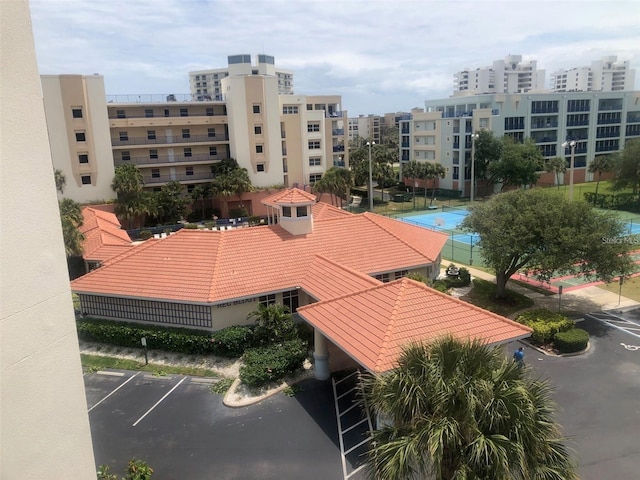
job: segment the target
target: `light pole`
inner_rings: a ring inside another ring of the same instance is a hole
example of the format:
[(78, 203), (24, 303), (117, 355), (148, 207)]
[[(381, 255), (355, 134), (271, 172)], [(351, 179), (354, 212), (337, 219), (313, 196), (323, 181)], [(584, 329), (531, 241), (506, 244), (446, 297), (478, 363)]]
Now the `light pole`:
[(573, 196), (574, 174), (574, 164), (575, 154), (576, 142), (577, 141), (573, 140), (563, 142), (562, 147), (565, 148), (570, 147), (570, 169), (569, 192), (569, 200), (573, 202)]
[(472, 144), (471, 159), (471, 175), (470, 198), (470, 202), (474, 202), (475, 186), (475, 143), (479, 136), (478, 132), (471, 135)]
[(369, 141), (365, 144), (369, 147), (369, 153), (368, 157), (369, 163), (369, 189), (368, 193), (369, 197), (369, 208), (372, 213), (373, 209), (373, 198), (372, 175), (372, 147), (376, 143), (373, 141)]

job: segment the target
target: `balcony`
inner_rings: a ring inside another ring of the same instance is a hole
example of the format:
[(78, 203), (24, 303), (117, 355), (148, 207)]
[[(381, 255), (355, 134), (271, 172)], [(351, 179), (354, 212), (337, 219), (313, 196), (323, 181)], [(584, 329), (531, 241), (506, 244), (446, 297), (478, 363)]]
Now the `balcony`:
[(111, 140), (112, 146), (123, 146), (146, 145), (173, 144), (196, 143), (211, 143), (228, 141), (228, 135), (218, 135), (211, 137), (207, 135), (191, 135), (184, 139), (180, 134), (173, 136), (156, 135), (155, 138), (141, 137), (130, 137), (126, 140), (118, 138), (112, 138)]
[(335, 136), (344, 135), (344, 129), (333, 129), (331, 134)]
[(131, 157), (131, 160), (114, 159), (114, 165), (117, 166), (125, 164), (144, 165), (146, 166), (151, 165), (157, 165), (181, 163), (185, 163), (216, 162), (228, 157), (228, 155), (220, 154), (213, 156), (204, 153), (202, 154), (196, 154), (187, 157), (183, 156), (175, 156), (171, 157), (167, 156), (159, 156), (155, 158), (145, 157)]
[(166, 175), (152, 176), (143, 176), (144, 186), (149, 186), (155, 184), (164, 184), (171, 181), (187, 182), (192, 181), (206, 181), (214, 179), (214, 174), (210, 172), (202, 172), (198, 173), (195, 173), (191, 175), (185, 174)]
[(334, 160), (333, 162), (333, 166), (338, 167), (345, 167), (345, 162), (343, 161)]
[(343, 117), (343, 112), (341, 111), (333, 111), (331, 112), (325, 111), (325, 118), (339, 118)]
[(218, 95), (208, 94), (194, 94), (184, 93), (182, 94), (143, 94), (139, 95), (135, 94), (110, 95), (106, 95), (107, 104), (120, 103), (138, 104), (157, 103), (170, 104), (180, 102), (224, 102), (224, 96)]
[(334, 145), (333, 148), (333, 152), (344, 152), (345, 150), (345, 149), (344, 145)]
[(536, 122), (532, 122), (531, 128), (533, 129), (552, 128), (557, 128), (558, 126), (558, 122), (556, 121), (550, 121), (544, 122), (546, 121), (539, 122), (541, 121), (534, 121)]

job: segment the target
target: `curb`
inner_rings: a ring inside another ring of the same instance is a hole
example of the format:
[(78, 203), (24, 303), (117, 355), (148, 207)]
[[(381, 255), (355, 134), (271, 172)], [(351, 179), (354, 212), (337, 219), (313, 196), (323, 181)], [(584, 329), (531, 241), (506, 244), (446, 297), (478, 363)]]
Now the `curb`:
[(591, 347), (591, 342), (589, 340), (585, 349), (577, 352), (566, 353), (562, 354), (556, 354), (542, 349), (538, 347), (523, 340), (518, 340), (518, 342), (546, 356), (559, 358), (568, 357), (578, 356), (583, 354), (589, 351)]
[(268, 398), (303, 380), (313, 377), (313, 369), (305, 370), (305, 373), (298, 376), (293, 379), (286, 380), (276, 387), (271, 388), (259, 396), (243, 397), (238, 400), (233, 400), (232, 397), (236, 395), (237, 389), (241, 383), (240, 378), (236, 378), (223, 398), (223, 404), (228, 407), (233, 408), (239, 408), (256, 404), (267, 398)]

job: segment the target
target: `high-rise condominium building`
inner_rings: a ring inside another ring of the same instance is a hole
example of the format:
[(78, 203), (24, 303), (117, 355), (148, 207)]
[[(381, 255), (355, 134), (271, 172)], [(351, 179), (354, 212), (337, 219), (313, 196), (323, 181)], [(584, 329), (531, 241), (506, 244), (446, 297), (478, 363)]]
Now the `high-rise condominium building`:
[(558, 92), (587, 91), (601, 91), (605, 92), (614, 91), (627, 91), (635, 89), (635, 70), (630, 68), (630, 61), (617, 61), (617, 56), (607, 56), (599, 60), (592, 62), (591, 66), (577, 67), (566, 70), (560, 70), (553, 73), (551, 80), (551, 87), (553, 91)]
[(545, 71), (537, 69), (537, 61), (522, 62), (522, 55), (509, 55), (503, 60), (497, 60), (493, 62), (492, 66), (473, 69), (467, 68), (454, 74), (454, 95), (462, 95), (496, 93), (523, 93), (544, 89)]
[(364, 141), (372, 140), (377, 144), (379, 144), (381, 140), (381, 131), (385, 117), (371, 114), (369, 115), (360, 115), (357, 117), (348, 118), (348, 140), (353, 141), (357, 139)]
[(427, 101), (425, 111), (413, 111), (411, 119), (400, 122), (400, 156), (402, 164), (411, 161), (442, 163), (447, 172), (445, 178), (439, 180), (439, 187), (461, 191), (463, 195), (469, 195), (473, 145), (472, 134), (484, 129), (490, 130), (498, 137), (508, 135), (520, 140), (532, 137), (546, 159), (558, 156), (570, 159), (571, 151), (561, 145), (567, 140), (576, 140), (574, 155), (575, 171), (575, 182), (592, 180), (592, 174), (587, 173), (587, 167), (595, 157), (616, 152), (622, 149), (628, 140), (640, 138), (640, 91), (623, 92), (587, 92), (497, 95), (479, 95)]
[(201, 100), (223, 100), (225, 92), (222, 87), (222, 79), (229, 76), (242, 75), (265, 75), (277, 77), (278, 94), (293, 94), (293, 72), (275, 67), (275, 57), (262, 54), (257, 56), (257, 62), (253, 66), (251, 62), (251, 55), (245, 54), (228, 56), (228, 68), (223, 68), (195, 71), (189, 72), (190, 94), (195, 98)]
[(224, 100), (200, 100), (189, 95), (135, 95), (104, 98), (102, 76), (52, 76), (42, 77), (48, 123), (57, 122), (50, 127), (50, 139), (54, 149), (54, 166), (67, 172), (67, 184), (71, 178), (78, 190), (65, 191), (64, 195), (80, 202), (107, 198), (116, 166), (133, 163), (141, 170), (146, 190), (158, 190), (169, 181), (180, 181), (191, 191), (197, 185), (212, 182), (214, 175), (212, 167), (222, 159), (235, 158), (241, 167), (245, 167), (254, 186), (263, 187), (276, 185), (313, 184), (331, 166), (348, 166), (348, 153), (345, 149), (345, 126), (348, 112), (342, 110), (340, 96), (314, 96), (279, 94), (278, 77), (267, 73), (248, 73), (242, 66), (250, 65), (250, 59), (244, 64), (237, 63), (236, 56), (230, 56), (229, 76), (220, 79), (220, 87), (224, 93)]

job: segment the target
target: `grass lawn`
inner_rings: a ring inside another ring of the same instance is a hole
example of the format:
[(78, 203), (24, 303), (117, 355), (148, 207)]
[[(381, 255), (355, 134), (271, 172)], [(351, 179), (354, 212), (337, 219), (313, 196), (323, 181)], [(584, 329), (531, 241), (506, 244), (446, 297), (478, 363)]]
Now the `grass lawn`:
[[(640, 276), (629, 279), (625, 279), (622, 286), (622, 296), (635, 300), (640, 302)], [(598, 286), (610, 292), (617, 294), (620, 292), (620, 287), (618, 282), (611, 282), (613, 283), (598, 285)]]
[(112, 357), (95, 355), (81, 354), (81, 363), (85, 372), (93, 372), (106, 369), (117, 369), (143, 371), (149, 372), (159, 376), (171, 374), (220, 378), (219, 374), (211, 370), (202, 368), (173, 366), (154, 364), (150, 363), (146, 365), (142, 362), (134, 360)]
[(506, 298), (499, 300), (495, 300), (495, 293), (496, 287), (495, 283), (476, 278), (473, 282), (474, 287), (469, 293), (461, 298), (461, 299), (487, 310), (503, 316), (509, 316), (523, 309), (531, 307), (535, 304), (532, 299), (520, 294), (509, 290), (506, 291)]

